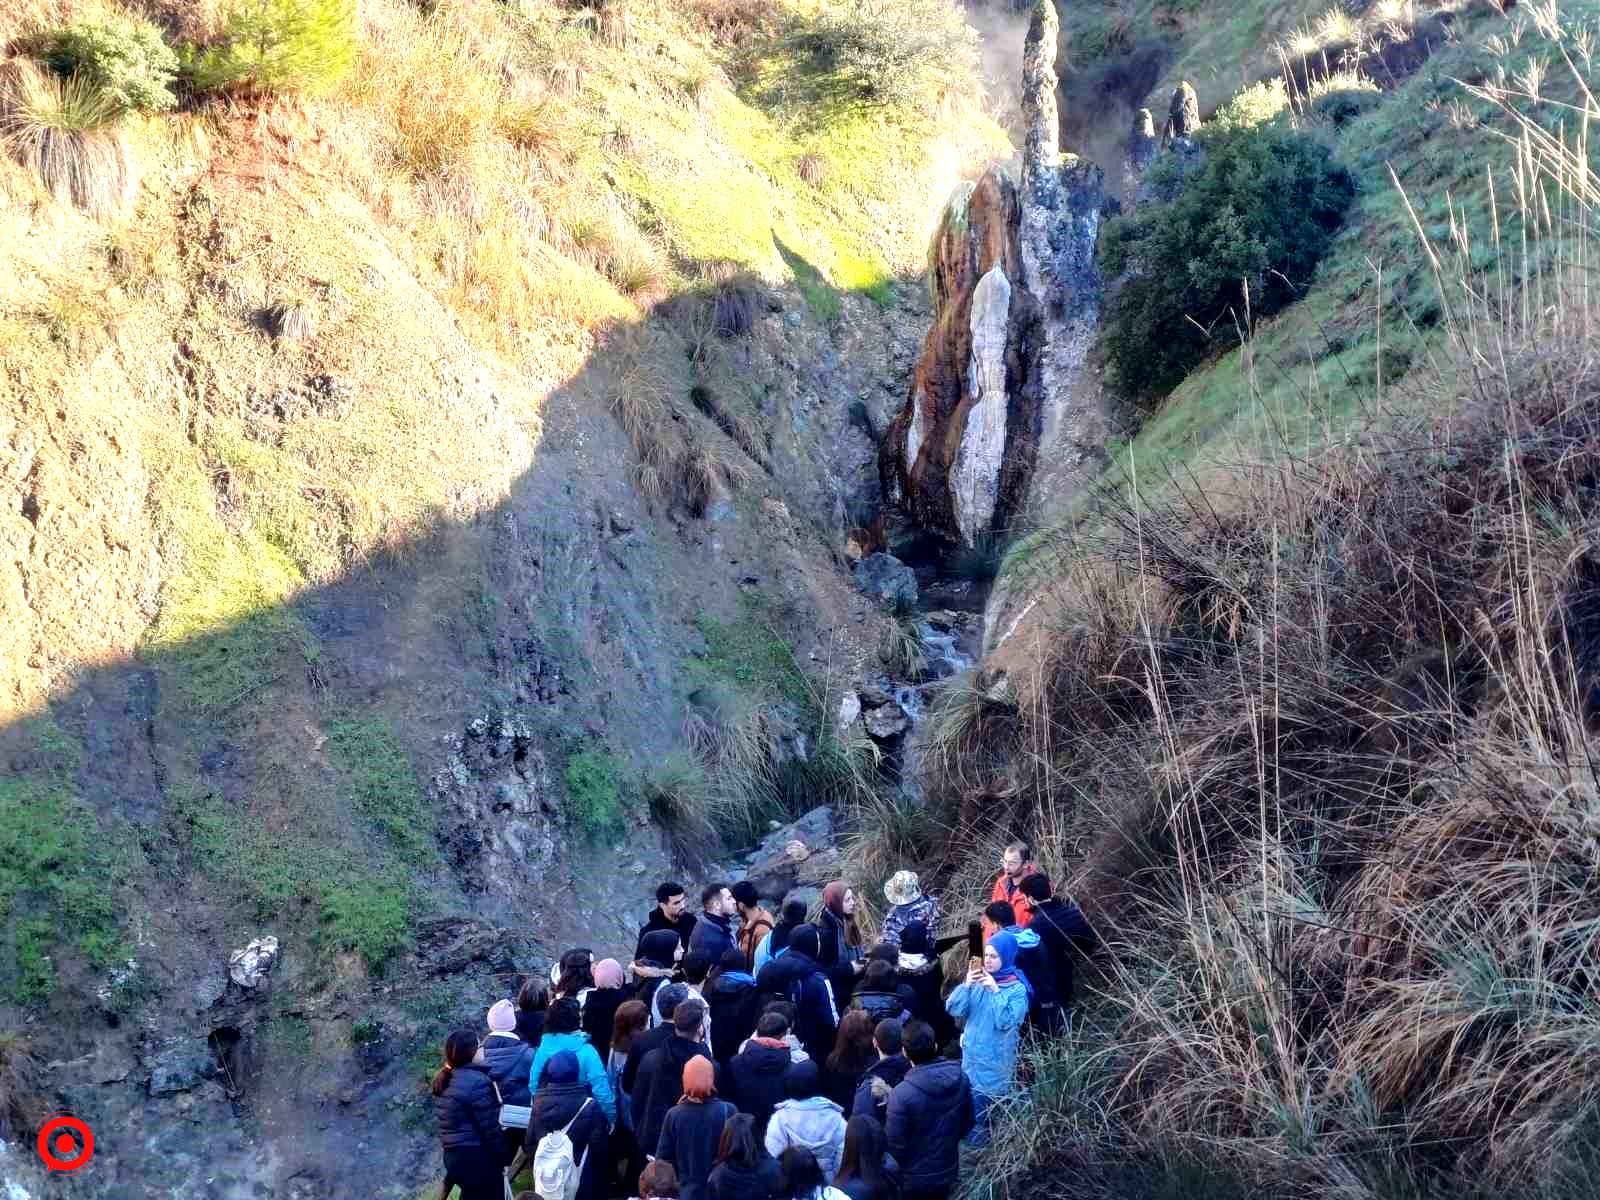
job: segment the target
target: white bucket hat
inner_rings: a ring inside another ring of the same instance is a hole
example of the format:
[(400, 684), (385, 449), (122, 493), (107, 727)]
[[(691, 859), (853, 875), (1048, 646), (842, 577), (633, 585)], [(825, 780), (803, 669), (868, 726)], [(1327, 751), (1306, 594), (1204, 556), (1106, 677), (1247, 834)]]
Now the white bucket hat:
[(884, 895), (891, 905), (909, 904), (922, 895), (918, 876), (915, 872), (908, 870), (900, 870), (893, 875), (884, 887)]

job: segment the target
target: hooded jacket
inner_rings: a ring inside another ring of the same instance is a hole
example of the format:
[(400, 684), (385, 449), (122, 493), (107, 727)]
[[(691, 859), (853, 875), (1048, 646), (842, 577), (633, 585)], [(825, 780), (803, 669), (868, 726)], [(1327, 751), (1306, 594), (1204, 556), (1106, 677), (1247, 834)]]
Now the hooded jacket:
[(888, 1149), (900, 1166), (900, 1182), (907, 1191), (929, 1191), (949, 1187), (956, 1180), (959, 1167), (959, 1143), (975, 1125), (975, 1108), (972, 1090), (959, 1063), (943, 1059), (912, 1068), (892, 1091), (887, 1102), (886, 1137)]
[(905, 1000), (898, 989), (890, 992), (857, 990), (851, 1000), (850, 1007), (867, 1012), (875, 1024), (883, 1020), (890, 1019), (905, 1021), (912, 1015), (908, 1010)]
[[(963, 1022), (962, 1045), (962, 1066), (975, 1092), (992, 1099), (1004, 1098), (1013, 1088), (1016, 1056), (1021, 1027), (1028, 1014), (1027, 988), (1020, 978), (1012, 978), (992, 992), (982, 985), (964, 982), (952, 991), (945, 1004), (950, 1014)], [(1000, 952), (1003, 966), (995, 975), (997, 982), (1014, 969), (1016, 952), (1015, 939), (1001, 931), (991, 939), (990, 945)]]
[(764, 1154), (755, 1168), (745, 1167), (731, 1161), (720, 1164), (712, 1170), (706, 1194), (709, 1200), (768, 1200), (778, 1193), (782, 1185), (782, 1175), (777, 1161)]
[(571, 1051), (577, 1059), (581, 1082), (587, 1085), (603, 1112), (608, 1126), (615, 1123), (617, 1113), (615, 1100), (604, 1066), (585, 1032), (554, 1033), (546, 1031), (535, 1053), (530, 1073), (529, 1093), (534, 1098), (538, 1096), (540, 1074), (545, 1064), (552, 1056), (563, 1051)]
[(736, 948), (731, 918), (702, 911), (697, 916), (696, 923), (687, 948), (687, 953), (697, 953), (704, 956), (709, 964), (717, 964), (725, 951)]
[(880, 1060), (868, 1070), (857, 1089), (848, 1116), (872, 1116), (882, 1125), (886, 1125), (888, 1097), (892, 1091), (905, 1077), (911, 1068), (909, 1060), (900, 1053)]
[(1013, 926), (1004, 931), (1016, 938), (1017, 946), (1016, 969), (1023, 979), (1029, 993), (1030, 1012), (1036, 1012), (1043, 1007), (1061, 1003), (1052, 962), (1039, 934), (1034, 929)]
[(502, 1103), (525, 1106), (530, 1103), (529, 1080), (535, 1050), (512, 1034), (492, 1032), (482, 1042), (483, 1065), (498, 1088)]
[[(667, 1114), (683, 1095), (682, 1079), (685, 1067), (692, 1058), (707, 1055), (706, 1044), (674, 1035), (648, 1054), (642, 1063), (631, 1096), (633, 1118), (640, 1145), (648, 1151), (656, 1146)], [(722, 1070), (714, 1064), (716, 1089), (720, 1093), (722, 1086)]]
[(476, 1062), (452, 1069), (444, 1092), (433, 1099), (437, 1129), (443, 1150), (482, 1150), (497, 1162), (503, 1162), (505, 1143), (498, 1124), (500, 1104), (487, 1068)]
[[(646, 923), (639, 929), (639, 939), (635, 954), (636, 961), (644, 956), (644, 940), (651, 932), (669, 931), (677, 935), (686, 953), (696, 924), (696, 914), (686, 910), (674, 922), (668, 920), (658, 905), (652, 910)], [(673, 960), (670, 954), (666, 960), (669, 964)]]
[(826, 1179), (832, 1179), (837, 1172), (842, 1155), (846, 1131), (846, 1123), (841, 1106), (822, 1096), (786, 1100), (776, 1106), (764, 1136), (764, 1143), (768, 1153), (777, 1159), (788, 1146), (803, 1146), (812, 1151)]
[(753, 976), (745, 972), (723, 971), (707, 984), (704, 992), (711, 1028), (710, 1040), (713, 1056), (718, 1063), (727, 1063), (735, 1056), (741, 1043), (752, 1035), (759, 1017), (761, 996)]
[(571, 1125), (567, 1132), (573, 1143), (574, 1162), (584, 1161), (576, 1200), (598, 1200), (606, 1194), (606, 1172), (609, 1160), (609, 1130), (606, 1119), (597, 1103), (585, 1103), (592, 1100), (588, 1087), (581, 1079), (573, 1078), (563, 1082), (546, 1081), (533, 1104), (526, 1145), (536, 1148), (540, 1139), (548, 1133)]
[(832, 1047), (839, 1019), (832, 986), (815, 957), (818, 939), (815, 927), (799, 926), (791, 938), (789, 947), (783, 955), (768, 962), (756, 979), (762, 994), (777, 996), (796, 1005), (797, 1012), (795, 1031), (809, 1056), (819, 1063), (825, 1060)]
[(1059, 1001), (1065, 1007), (1073, 1003), (1075, 975), (1078, 963), (1091, 957), (1097, 938), (1078, 907), (1052, 897), (1036, 905), (1029, 931), (1039, 935), (1049, 960)]
[(679, 1178), (681, 1200), (706, 1200), (707, 1182), (712, 1171), (724, 1125), (737, 1111), (731, 1103), (713, 1097), (702, 1102), (680, 1102), (671, 1107), (665, 1116), (654, 1151), (655, 1157), (672, 1164)]
[(921, 955), (909, 956), (902, 952), (899, 967), (899, 975), (902, 985), (909, 987), (913, 998), (912, 1015), (933, 1027), (938, 1042), (942, 1047), (955, 1033), (954, 1023), (946, 1010), (942, 993), (944, 979), (943, 964), (939, 958)]
[(730, 1062), (728, 1068), (729, 1085), (728, 1098), (753, 1117), (757, 1134), (763, 1134), (777, 1105), (788, 1095), (788, 1081), (794, 1064), (788, 1049), (751, 1041)]

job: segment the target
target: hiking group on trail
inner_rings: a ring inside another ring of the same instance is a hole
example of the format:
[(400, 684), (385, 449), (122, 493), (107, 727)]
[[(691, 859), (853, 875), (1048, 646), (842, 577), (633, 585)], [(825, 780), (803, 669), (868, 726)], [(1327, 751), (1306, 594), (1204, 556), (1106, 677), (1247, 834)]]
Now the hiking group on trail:
[[(857, 919), (855, 892), (845, 880), (827, 884), (814, 920), (803, 902), (788, 900), (774, 919), (750, 882), (707, 884), (693, 913), (681, 884), (662, 883), (628, 966), (578, 947), (563, 954), (546, 985), (535, 977), (487, 1008), (487, 1034), (465, 1029), (450, 1033), (431, 1089), (446, 1172), (440, 1199), (458, 1187), (463, 1200), (506, 1200), (526, 1166), (533, 1184), (515, 1200), (660, 1200), (949, 1200), (959, 1176), (962, 1144), (985, 1145), (994, 1106), (1014, 1092), (1022, 1036), (1059, 1036), (1070, 1026), (1075, 962), (1093, 952), (1094, 934), (1077, 907), (1056, 897), (1023, 843), (1007, 846), (986, 910), (959, 935), (941, 937), (939, 901), (922, 892), (916, 873), (899, 870), (884, 887), (890, 906), (879, 941), (867, 946)], [(947, 989), (943, 957), (960, 944), (969, 954), (961, 980)]]

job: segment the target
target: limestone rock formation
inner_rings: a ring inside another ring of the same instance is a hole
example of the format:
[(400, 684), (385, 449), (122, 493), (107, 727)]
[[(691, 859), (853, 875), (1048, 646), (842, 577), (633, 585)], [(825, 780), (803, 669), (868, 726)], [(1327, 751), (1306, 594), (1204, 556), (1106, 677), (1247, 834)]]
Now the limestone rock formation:
[(1147, 108), (1140, 108), (1136, 114), (1130, 134), (1127, 157), (1127, 167), (1132, 181), (1137, 182), (1153, 162), (1159, 151), (1161, 139), (1155, 134), (1153, 113)]
[(1174, 91), (1169, 104), (1169, 117), (1166, 129), (1166, 140), (1170, 145), (1192, 137), (1200, 127), (1199, 103), (1195, 89), (1188, 81), (1182, 81)]
[(1100, 314), (1101, 288), (1093, 257), (1105, 202), (1102, 171), (1060, 150), (1054, 60), (1059, 22), (1052, 0), (1036, 4), (1024, 48), (1023, 105), (1028, 125), (1020, 164), (992, 167), (978, 182), (961, 185), (946, 205), (929, 250), (929, 284), (935, 317), (915, 370), (907, 404), (884, 431), (879, 462), (884, 496), (918, 525), (952, 542), (970, 545), (1007, 526), (1023, 507), (1039, 454), (1074, 464), (1099, 451), (1098, 418), (1080, 395), (1079, 379)]

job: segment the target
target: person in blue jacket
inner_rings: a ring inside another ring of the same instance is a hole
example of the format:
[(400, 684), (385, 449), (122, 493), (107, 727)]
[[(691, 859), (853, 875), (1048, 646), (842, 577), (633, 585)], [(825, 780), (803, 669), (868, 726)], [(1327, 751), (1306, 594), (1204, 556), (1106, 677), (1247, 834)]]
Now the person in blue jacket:
[(604, 1067), (587, 1033), (581, 1031), (581, 1009), (576, 999), (565, 997), (552, 1004), (547, 1017), (545, 1031), (535, 1054), (530, 1072), (529, 1098), (537, 1094), (541, 1071), (549, 1058), (564, 1050), (573, 1052), (579, 1064), (581, 1081), (587, 1085), (610, 1125), (614, 1125), (617, 1117), (616, 1101)]
[(1027, 988), (1016, 970), (1017, 937), (1003, 930), (991, 935), (981, 960), (972, 960), (967, 979), (953, 990), (945, 1002), (948, 1012), (964, 1024), (961, 1037), (962, 1065), (974, 1095), (976, 1122), (973, 1134), (974, 1145), (988, 1142), (988, 1109), (1013, 1091), (1018, 1042), (1029, 1007)]

